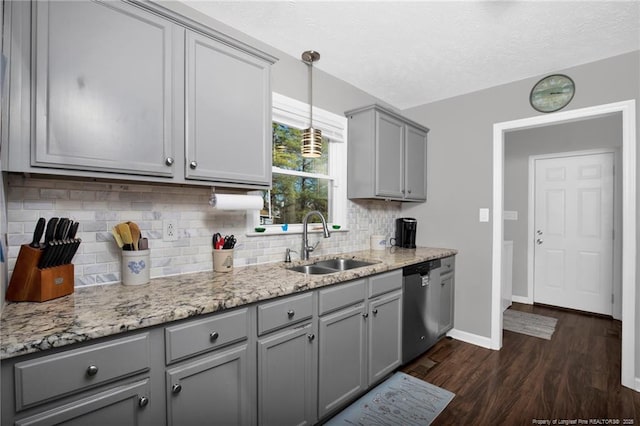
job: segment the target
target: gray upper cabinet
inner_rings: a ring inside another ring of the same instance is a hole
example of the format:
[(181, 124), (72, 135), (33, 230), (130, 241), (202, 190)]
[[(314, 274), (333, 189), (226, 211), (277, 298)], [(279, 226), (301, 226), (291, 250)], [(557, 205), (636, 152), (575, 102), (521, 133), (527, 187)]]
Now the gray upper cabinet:
[(270, 63), (192, 31), (187, 31), (186, 44), (187, 63), (186, 72), (186, 178), (191, 179), (252, 183), (269, 186), (271, 181), (271, 114)]
[(426, 191), (427, 183), (427, 132), (415, 127), (407, 126), (405, 138), (404, 162), (405, 166), (404, 171), (404, 188), (406, 192), (404, 196), (406, 200), (425, 201), (427, 197)]
[(270, 68), (276, 58), (153, 2), (90, 1), (44, 1), (12, 2), (7, 8), (4, 54), (8, 55), (7, 100), (3, 101), (3, 111), (2, 166), (5, 171), (133, 180), (151, 182), (225, 186), (262, 189), (271, 187), (271, 101)]
[(35, 15), (33, 23), (36, 30), (33, 41), (35, 50), (34, 76), (35, 112), (35, 136), (31, 153), (31, 166), (166, 176), (172, 176), (175, 168), (165, 163), (165, 159), (176, 156), (173, 151), (174, 52), (173, 47), (175, 40), (181, 38), (183, 30), (169, 21), (125, 3), (111, 2), (34, 2)]
[(376, 105), (345, 112), (349, 122), (348, 167), (348, 197), (352, 199), (367, 198), (406, 201), (425, 201), (427, 182), (427, 137), (428, 129), (391, 111)]

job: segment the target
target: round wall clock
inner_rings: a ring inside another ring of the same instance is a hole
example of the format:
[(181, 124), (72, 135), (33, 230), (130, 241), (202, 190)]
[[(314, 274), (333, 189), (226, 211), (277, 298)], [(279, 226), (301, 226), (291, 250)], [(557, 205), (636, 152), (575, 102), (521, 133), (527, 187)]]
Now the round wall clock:
[(575, 93), (575, 84), (571, 78), (562, 74), (555, 74), (544, 77), (533, 86), (530, 95), (530, 103), (532, 107), (538, 111), (546, 113), (558, 111), (570, 103)]

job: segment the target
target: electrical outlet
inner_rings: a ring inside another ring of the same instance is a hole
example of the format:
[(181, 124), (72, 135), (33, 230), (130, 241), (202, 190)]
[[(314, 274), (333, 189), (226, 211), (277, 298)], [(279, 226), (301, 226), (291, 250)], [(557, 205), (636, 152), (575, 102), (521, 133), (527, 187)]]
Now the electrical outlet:
[(167, 219), (163, 221), (163, 241), (176, 241), (178, 238), (176, 221), (173, 219)]

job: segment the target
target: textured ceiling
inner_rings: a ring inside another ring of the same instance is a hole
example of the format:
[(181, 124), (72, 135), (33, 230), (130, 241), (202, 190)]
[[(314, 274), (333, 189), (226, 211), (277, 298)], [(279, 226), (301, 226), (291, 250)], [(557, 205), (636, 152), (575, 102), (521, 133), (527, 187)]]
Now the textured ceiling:
[(553, 72), (568, 67), (640, 49), (640, 1), (491, 1), (402, 1), (209, 1), (183, 0), (191, 7), (297, 58), (306, 50), (318, 50), (323, 57), (314, 66), (363, 90), (398, 108), (403, 109), (529, 77)]

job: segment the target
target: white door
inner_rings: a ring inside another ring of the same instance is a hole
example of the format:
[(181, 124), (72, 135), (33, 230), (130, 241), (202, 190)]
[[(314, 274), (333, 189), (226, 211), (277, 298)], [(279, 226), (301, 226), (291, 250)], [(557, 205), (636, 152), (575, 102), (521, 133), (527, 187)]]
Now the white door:
[(534, 275), (534, 302), (609, 315), (612, 311), (613, 251), (613, 173), (614, 156), (612, 152), (535, 160)]

